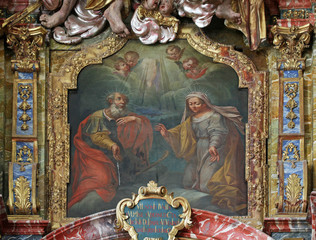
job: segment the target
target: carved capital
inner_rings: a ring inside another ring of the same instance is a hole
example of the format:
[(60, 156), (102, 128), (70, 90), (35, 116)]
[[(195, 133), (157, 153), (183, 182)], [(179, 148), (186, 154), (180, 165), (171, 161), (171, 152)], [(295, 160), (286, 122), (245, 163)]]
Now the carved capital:
[(275, 26), (270, 30), (274, 36), (273, 44), (274, 44), (276, 49), (279, 49), (282, 55), (282, 59), (280, 60), (278, 65), (278, 69), (287, 70), (293, 70), (304, 69), (305, 65), (305, 59), (302, 59), (302, 55), (303, 49), (309, 47), (310, 37), (311, 39), (310, 33), (313, 28), (311, 24), (309, 24), (299, 27), (295, 26), (287, 27)]
[(37, 64), (38, 56), (38, 52), (42, 46), (44, 41), (45, 36), (47, 32), (43, 27), (30, 28), (24, 27), (13, 27), (8, 29), (7, 40), (8, 47), (13, 49), (14, 52), (17, 59), (12, 61), (12, 69), (22, 72), (33, 72), (38, 70), (38, 62)]

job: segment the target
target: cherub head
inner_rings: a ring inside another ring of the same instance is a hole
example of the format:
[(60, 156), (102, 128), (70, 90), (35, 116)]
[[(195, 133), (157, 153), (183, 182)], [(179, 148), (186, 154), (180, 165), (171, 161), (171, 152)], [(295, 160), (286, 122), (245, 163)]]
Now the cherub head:
[(114, 66), (117, 71), (120, 71), (126, 73), (130, 71), (130, 67), (129, 66), (125, 61), (123, 58), (119, 58), (115, 63)]
[(190, 70), (194, 69), (198, 66), (199, 62), (195, 57), (189, 57), (191, 58), (186, 58), (183, 62), (183, 68), (186, 70)]
[(168, 56), (166, 57), (168, 58), (175, 61), (179, 61), (182, 56), (184, 49), (181, 49), (179, 46), (175, 45), (171, 45), (167, 47), (166, 52)]
[(173, 11), (173, 0), (161, 0), (159, 7), (159, 11), (163, 16), (167, 17), (171, 16), (171, 14)]
[(139, 58), (139, 54), (137, 52), (133, 51), (129, 51), (125, 53), (124, 57), (125, 61), (129, 66), (131, 68), (135, 66), (136, 66), (136, 65), (138, 62)]
[(156, 10), (158, 9), (159, 1), (160, 0), (143, 0), (142, 5), (143, 5), (145, 9), (150, 10)]

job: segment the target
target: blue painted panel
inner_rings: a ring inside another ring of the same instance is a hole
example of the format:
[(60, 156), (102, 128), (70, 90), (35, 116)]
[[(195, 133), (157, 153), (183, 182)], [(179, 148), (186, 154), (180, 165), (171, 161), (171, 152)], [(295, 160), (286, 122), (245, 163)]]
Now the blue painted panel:
[(179, 215), (183, 213), (183, 210), (181, 206), (175, 209), (170, 206), (165, 200), (161, 199), (146, 199), (140, 201), (137, 206), (132, 209), (125, 207), (125, 213), (129, 216), (128, 223), (132, 226), (134, 226), (135, 230), (138, 234), (138, 239), (144, 239), (145, 237), (154, 238), (161, 238), (164, 240), (168, 240), (168, 234), (171, 230), (173, 226), (178, 224), (182, 221)]
[[(19, 93), (17, 93), (17, 120), (16, 133), (19, 135), (32, 135), (33, 133), (33, 127), (34, 122), (33, 115), (33, 95), (31, 90), (30, 97), (26, 100), (29, 105), (30, 105), (31, 109), (27, 110), (26, 109), (26, 113), (31, 119), (25, 123), (28, 125), (28, 129), (26, 130), (22, 130), (21, 127), (23, 123), (23, 121), (18, 119), (22, 116), (23, 113), (23, 110), (19, 108), (23, 101), (21, 98)], [(33, 88), (33, 84), (31, 83), (24, 84), (20, 83), (19, 82), (18, 87), (22, 85), (31, 85), (32, 89)]]
[[(291, 143), (292, 143), (296, 146), (298, 151), (299, 151), (299, 155), (301, 159), (300, 146), (300, 140), (283, 140), (282, 143), (282, 157), (284, 152), (285, 152), (287, 146)], [(293, 151), (288, 153), (289, 159), (290, 160), (295, 160), (293, 152), (295, 151)]]
[[(300, 179), (300, 182), (301, 186), (304, 186), (303, 179), (304, 181), (303, 168), (303, 162), (297, 162), (295, 163), (296, 167), (294, 168), (292, 168), (292, 163), (290, 162), (284, 162), (284, 190), (288, 184), (288, 179), (291, 174), (297, 174)], [(284, 191), (284, 199), (287, 199), (285, 193)], [(303, 197), (301, 193), (300, 199), (303, 200)], [(303, 192), (303, 189), (302, 190)]]
[(284, 71), (284, 78), (297, 78), (299, 77), (298, 70), (288, 70)]
[[(293, 128), (289, 128), (288, 125), (289, 121), (290, 123), (290, 119), (286, 118), (287, 115), (290, 111), (290, 109), (286, 107), (285, 107), (288, 102), (290, 99), (286, 94), (284, 90), (284, 95), (283, 99), (284, 103), (283, 110), (283, 132), (286, 133), (291, 133), (295, 134), (296, 133), (300, 133), (300, 118), (299, 99), (299, 91), (297, 91), (297, 94), (294, 100), (297, 104), (297, 107), (293, 109), (293, 112), (296, 114), (297, 118), (292, 120), (295, 124), (295, 127)], [(285, 89), (285, 85), (289, 83), (297, 83), (299, 87), (299, 82), (286, 82), (284, 83), (284, 87)]]
[(29, 73), (23, 72), (18, 72), (18, 78), (21, 79), (33, 79), (34, 75), (33, 77), (33, 72)]
[[(24, 166), (25, 170), (23, 171), (21, 171), (21, 167), (19, 164), (15, 163), (13, 165), (13, 188), (15, 188), (17, 179), (22, 176), (26, 178), (29, 183), (30, 191), (30, 198), (32, 194), (32, 164), (29, 164)], [(25, 146), (29, 149), (32, 156), (32, 162), (30, 163), (34, 162), (34, 142), (16, 142), (16, 157), (22, 147)], [(26, 161), (28, 157), (27, 153), (21, 156), (23, 160), (22, 162), (25, 163), (29, 161)], [(14, 199), (14, 203), (16, 200), (15, 193), (14, 195), (13, 193)]]

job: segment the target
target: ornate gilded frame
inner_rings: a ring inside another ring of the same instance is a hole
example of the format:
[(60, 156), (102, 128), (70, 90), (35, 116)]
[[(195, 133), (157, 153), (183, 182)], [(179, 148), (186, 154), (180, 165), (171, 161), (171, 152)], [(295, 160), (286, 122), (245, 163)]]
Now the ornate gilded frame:
[(119, 230), (123, 229), (127, 231), (131, 237), (132, 240), (138, 240), (138, 234), (134, 227), (128, 223), (128, 216), (125, 212), (125, 206), (131, 209), (135, 207), (139, 204), (141, 200), (150, 199), (158, 199), (163, 200), (173, 208), (177, 208), (181, 206), (183, 210), (179, 217), (181, 218), (181, 222), (179, 224), (172, 226), (171, 232), (168, 232), (168, 240), (174, 240), (176, 235), (178, 231), (184, 228), (189, 228), (192, 226), (191, 215), (191, 209), (190, 205), (186, 199), (182, 197), (178, 197), (174, 198), (172, 193), (168, 195), (167, 189), (163, 186), (158, 187), (157, 183), (151, 181), (147, 184), (147, 188), (143, 186), (139, 188), (137, 195), (133, 193), (132, 199), (127, 198), (123, 199), (117, 204), (116, 211), (116, 228)]
[[(252, 61), (242, 53), (234, 50), (233, 47), (217, 43), (209, 39), (197, 28), (185, 28), (179, 35), (179, 39), (186, 39), (193, 48), (204, 55), (212, 58), (216, 62), (227, 64), (235, 70), (239, 78), (239, 88), (248, 88), (248, 122), (246, 125), (246, 163), (245, 165), (246, 179), (248, 183), (248, 216), (237, 217), (240, 221), (258, 228), (262, 229), (265, 210), (266, 191), (265, 187), (266, 183), (266, 151), (267, 125), (267, 99), (268, 95), (267, 76), (265, 72), (258, 71)], [(48, 80), (48, 116), (47, 120), (48, 144), (48, 150), (49, 158), (47, 171), (49, 199), (48, 200), (48, 214), (53, 230), (74, 220), (73, 218), (67, 218), (67, 184), (69, 183), (70, 167), (70, 127), (68, 121), (68, 90), (77, 88), (77, 78), (80, 71), (85, 67), (92, 64), (101, 64), (103, 59), (117, 52), (127, 43), (128, 39), (122, 39), (113, 35), (96, 44), (86, 47), (72, 56), (64, 62), (58, 73), (51, 73)]]

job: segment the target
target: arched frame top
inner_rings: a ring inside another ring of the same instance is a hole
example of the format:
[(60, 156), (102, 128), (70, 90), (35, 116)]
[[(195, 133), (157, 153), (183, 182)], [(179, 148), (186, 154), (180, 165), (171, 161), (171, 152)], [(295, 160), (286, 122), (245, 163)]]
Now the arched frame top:
[[(267, 98), (268, 94), (267, 79), (266, 73), (257, 71), (255, 66), (249, 58), (240, 52), (234, 50), (233, 47), (217, 43), (209, 39), (197, 28), (183, 28), (179, 38), (186, 39), (191, 46), (200, 53), (213, 59), (214, 62), (223, 63), (233, 68), (238, 75), (240, 88), (248, 88), (248, 122), (246, 125), (246, 133), (245, 137), (246, 147), (245, 174), (248, 185), (248, 216), (236, 217), (239, 220), (254, 227), (261, 229), (263, 225), (266, 197), (265, 199), (266, 157), (267, 119)], [(101, 64), (103, 59), (108, 57), (114, 54), (124, 47), (128, 40), (113, 35), (98, 43), (85, 47), (66, 60), (58, 72), (50, 74), (48, 84), (48, 113), (47, 117), (48, 147), (48, 190), (50, 198), (48, 200), (48, 214), (54, 230), (74, 220), (73, 218), (67, 218), (67, 184), (69, 183), (70, 169), (70, 128), (68, 118), (68, 90), (77, 88), (77, 79), (80, 72), (84, 67), (94, 64)]]

